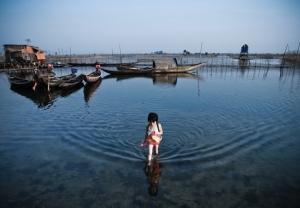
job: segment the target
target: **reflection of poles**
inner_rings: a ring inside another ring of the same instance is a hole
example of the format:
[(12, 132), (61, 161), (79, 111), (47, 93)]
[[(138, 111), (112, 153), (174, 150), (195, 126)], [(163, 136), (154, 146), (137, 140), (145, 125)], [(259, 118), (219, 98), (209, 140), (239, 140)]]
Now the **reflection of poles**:
[(283, 74), (283, 70), (280, 66), (280, 75), (279, 79), (281, 82)]
[(287, 45), (284, 53), (282, 60), (281, 66), (279, 67), (283, 68), (285, 63), (285, 57), (286, 51), (288, 47), (288, 43)]
[(265, 79), (267, 78), (267, 74), (269, 69), (268, 67), (265, 71), (264, 75), (263, 76), (264, 80)]
[(300, 43), (299, 43), (297, 52), (295, 56), (295, 61), (294, 68), (295, 70), (296, 66), (298, 59), (298, 55), (300, 44)]
[(297, 74), (299, 74), (298, 78), (297, 87), (296, 89), (299, 89), (300, 81), (300, 73)]

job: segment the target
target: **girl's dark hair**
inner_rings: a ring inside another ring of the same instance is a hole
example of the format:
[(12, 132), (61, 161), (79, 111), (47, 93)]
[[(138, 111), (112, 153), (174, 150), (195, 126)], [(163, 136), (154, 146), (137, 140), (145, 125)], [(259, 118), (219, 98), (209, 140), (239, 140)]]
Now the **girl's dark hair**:
[(159, 131), (161, 130), (159, 130), (158, 121), (158, 115), (156, 113), (150, 112), (148, 116), (148, 122), (152, 122), (156, 121), (157, 126)]
[(148, 118), (148, 122), (152, 122), (150, 121), (154, 122), (154, 121), (158, 122), (158, 115), (155, 113), (151, 112), (150, 114), (149, 112)]

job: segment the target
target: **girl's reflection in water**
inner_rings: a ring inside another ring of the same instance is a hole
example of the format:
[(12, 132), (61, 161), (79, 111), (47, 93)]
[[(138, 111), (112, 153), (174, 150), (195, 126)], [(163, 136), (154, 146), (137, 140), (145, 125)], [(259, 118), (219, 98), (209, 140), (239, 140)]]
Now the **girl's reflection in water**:
[(162, 165), (155, 159), (151, 161), (150, 165), (148, 165), (143, 168), (145, 174), (147, 178), (147, 181), (150, 185), (148, 189), (148, 194), (152, 196), (157, 196), (158, 192), (158, 188), (157, 186), (161, 179), (162, 172), (161, 171)]

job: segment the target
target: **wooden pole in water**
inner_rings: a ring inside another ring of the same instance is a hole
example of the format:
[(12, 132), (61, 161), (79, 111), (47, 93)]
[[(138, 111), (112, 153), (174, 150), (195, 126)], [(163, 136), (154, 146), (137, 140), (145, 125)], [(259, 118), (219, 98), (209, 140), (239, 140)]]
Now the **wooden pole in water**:
[(121, 48), (119, 43), (120, 56), (120, 62), (122, 63)]
[(286, 51), (288, 47), (288, 43), (285, 50), (282, 60), (282, 62), (280, 68), (283, 68), (285, 63), (285, 57)]
[(49, 75), (48, 77), (47, 90), (49, 93), (50, 89), (50, 82), (49, 84), (50, 80)]
[(201, 58), (202, 46), (203, 43), (201, 42), (200, 57), (200, 61), (201, 63)]

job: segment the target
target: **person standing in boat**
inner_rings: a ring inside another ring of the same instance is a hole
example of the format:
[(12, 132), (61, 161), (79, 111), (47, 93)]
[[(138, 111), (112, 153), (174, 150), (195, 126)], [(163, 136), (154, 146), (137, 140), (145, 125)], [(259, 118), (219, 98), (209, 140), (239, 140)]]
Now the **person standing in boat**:
[(38, 79), (39, 79), (38, 75), (41, 73), (40, 70), (36, 69), (34, 71), (33, 81), (34, 79), (34, 86), (31, 88), (35, 91), (38, 84)]
[(148, 116), (148, 120), (149, 124), (147, 125), (143, 143), (140, 145), (144, 146), (147, 139), (148, 145), (148, 165), (150, 165), (152, 157), (153, 148), (155, 147), (155, 152), (156, 156), (158, 156), (159, 150), (159, 145), (162, 139), (163, 129), (162, 130), (162, 126), (159, 122), (158, 124), (158, 115), (155, 113), (151, 112)]
[(96, 61), (95, 65), (96, 71), (99, 71), (100, 69), (100, 65), (98, 61)]

